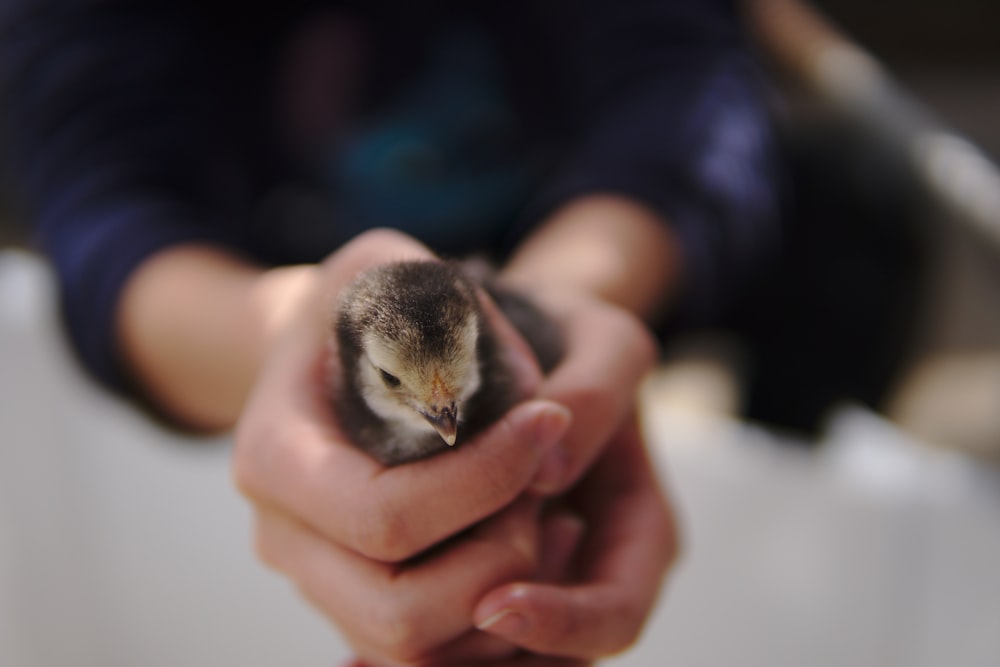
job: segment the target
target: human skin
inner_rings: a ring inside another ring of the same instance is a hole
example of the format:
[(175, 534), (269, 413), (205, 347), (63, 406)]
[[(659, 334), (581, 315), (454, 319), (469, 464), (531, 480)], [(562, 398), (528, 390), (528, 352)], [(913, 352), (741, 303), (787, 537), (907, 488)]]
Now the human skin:
[[(286, 574), (371, 665), (434, 664), (490, 659), (499, 664), (563, 664), (551, 655), (589, 660), (623, 649), (637, 636), (676, 549), (673, 522), (634, 425), (635, 389), (654, 359), (654, 346), (641, 320), (665, 302), (676, 279), (676, 255), (665, 227), (643, 207), (618, 197), (596, 196), (568, 204), (526, 240), (501, 274), (510, 284), (524, 286), (563, 326), (569, 343), (566, 358), (550, 376), (541, 379), (520, 339), (495, 311), (491, 313), (524, 384), (534, 395), (471, 444), (447, 455), (387, 470), (345, 441), (327, 407), (324, 389), (330, 362), (329, 317), (337, 292), (364, 267), (385, 261), (430, 256), (429, 251), (405, 236), (384, 230), (366, 234), (319, 265), (262, 270), (215, 247), (182, 246), (155, 255), (132, 278), (123, 296), (119, 321), (126, 359), (153, 402), (178, 422), (208, 430), (236, 425), (235, 481), (254, 507), (257, 551), (265, 562)], [(541, 500), (565, 495), (566, 510)]]

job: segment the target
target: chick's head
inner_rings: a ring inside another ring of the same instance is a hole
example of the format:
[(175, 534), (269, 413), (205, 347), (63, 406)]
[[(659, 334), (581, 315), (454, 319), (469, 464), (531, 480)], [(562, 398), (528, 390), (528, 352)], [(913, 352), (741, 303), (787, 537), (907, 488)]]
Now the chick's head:
[(368, 407), (385, 420), (418, 433), (433, 429), (449, 446), (455, 443), (464, 403), (479, 389), (481, 382), (477, 349), (481, 316), (474, 288), (455, 267), (441, 262), (407, 262), (381, 267), (363, 277), (348, 304), (360, 345), (357, 375), (360, 389)]

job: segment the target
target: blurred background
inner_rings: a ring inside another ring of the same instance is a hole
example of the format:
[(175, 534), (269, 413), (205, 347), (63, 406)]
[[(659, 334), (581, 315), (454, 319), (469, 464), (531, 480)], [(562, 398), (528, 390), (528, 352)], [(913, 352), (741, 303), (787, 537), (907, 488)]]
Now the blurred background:
[[(1000, 179), (995, 165), (1000, 153), (1000, 4), (986, 0), (829, 0), (807, 4), (784, 0), (752, 0), (744, 4), (767, 67), (793, 175), (795, 228), (788, 231), (793, 251), (756, 285), (756, 305), (719, 326), (672, 342), (644, 394), (644, 419), (657, 460), (681, 514), (686, 551), (640, 644), (613, 663), (625, 666), (692, 665), (990, 666), (1000, 665)], [(77, 368), (59, 329), (53, 278), (45, 262), (32, 253), (8, 190), (0, 192), (0, 665), (330, 665), (348, 657), (347, 648), (283, 581), (256, 564), (250, 548), (249, 514), (228, 481), (228, 438), (190, 440), (162, 430), (133, 408), (100, 390)]]

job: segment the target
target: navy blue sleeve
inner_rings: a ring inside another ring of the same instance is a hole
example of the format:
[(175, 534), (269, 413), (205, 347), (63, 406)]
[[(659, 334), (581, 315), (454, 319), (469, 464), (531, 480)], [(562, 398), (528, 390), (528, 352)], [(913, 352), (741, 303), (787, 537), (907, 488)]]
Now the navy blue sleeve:
[(227, 55), (224, 45), (211, 45), (203, 17), (195, 16), (183, 3), (119, 2), (112, 0), (4, 0), (0, 15), (0, 76), (13, 156), (12, 174), (24, 195), (38, 243), (55, 263), (61, 288), (64, 319), (75, 347), (87, 367), (108, 384), (121, 387), (125, 380), (118, 357), (115, 329), (115, 311), (121, 289), (132, 270), (152, 253), (172, 244), (196, 241), (240, 247), (240, 228), (227, 218), (235, 209), (230, 205), (246, 188), (246, 174), (213, 113), (213, 100), (222, 105), (227, 83), (219, 83), (219, 64)]
[[(267, 103), (254, 81), (265, 80), (269, 51), (259, 42), (280, 33), (280, 22), (310, 2), (285, 1), (266, 8), (222, 0), (1, 0), (0, 5), (0, 82), (9, 122), (15, 176), (25, 194), (42, 249), (53, 259), (60, 279), (65, 320), (75, 346), (86, 365), (106, 383), (123, 384), (115, 333), (115, 310), (121, 290), (132, 270), (153, 252), (177, 242), (213, 242), (251, 254), (261, 246), (248, 221), (255, 183), (266, 182), (267, 149), (259, 146)], [(535, 0), (493, 4), (515, 18), (502, 29), (509, 47), (522, 55), (511, 59), (516, 86), (528, 94), (531, 114), (559, 109), (557, 124), (573, 148), (533, 206), (535, 220), (580, 193), (619, 192), (649, 204), (673, 224), (685, 255), (685, 298), (692, 312), (712, 312), (773, 245), (775, 194), (770, 135), (754, 69), (731, 4), (720, 0)], [(537, 64), (551, 65), (552, 79), (538, 86)]]
[[(559, 112), (571, 134), (568, 143), (572, 148), (532, 208), (531, 217), (537, 220), (573, 197), (596, 192), (618, 193), (644, 203), (668, 219), (680, 244), (684, 265), (681, 308), (686, 321), (704, 321), (718, 314), (746, 280), (771, 257), (779, 241), (778, 214), (781, 182), (774, 139), (759, 74), (733, 2), (722, 0), (584, 0), (543, 2), (534, 5), (541, 30), (532, 48), (556, 64), (550, 87), (537, 81), (536, 98), (544, 98), (546, 89), (557, 91), (566, 103)], [(536, 67), (532, 53), (521, 59), (523, 68)]]

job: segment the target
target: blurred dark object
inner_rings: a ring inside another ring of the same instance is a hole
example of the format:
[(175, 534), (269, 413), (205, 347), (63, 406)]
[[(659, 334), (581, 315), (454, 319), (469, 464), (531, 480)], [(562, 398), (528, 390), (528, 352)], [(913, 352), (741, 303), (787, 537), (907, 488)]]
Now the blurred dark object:
[(790, 93), (816, 101), (854, 128), (861, 140), (871, 142), (876, 150), (883, 148), (899, 156), (899, 167), (913, 176), (929, 203), (979, 234), (1000, 253), (1000, 170), (982, 150), (925, 107), (893, 77), (882, 63), (843, 34), (821, 15), (799, 0), (751, 0), (747, 5), (750, 23), (765, 54), (770, 55), (777, 72), (783, 75)]
[(884, 0), (877, 2), (866, 0), (814, 0), (813, 4), (821, 13), (832, 18), (852, 40), (876, 52), (890, 70), (917, 64), (939, 65), (951, 63), (964, 65), (981, 60), (996, 59), (1000, 52), (1000, 42), (996, 38), (996, 29), (1000, 22), (1000, 3), (990, 0)]
[[(14, 203), (15, 199), (7, 167), (6, 137), (0, 131), (0, 248), (23, 245), (27, 242), (25, 229), (18, 216), (17, 208)], [(4, 112), (3, 105), (3, 98), (0, 96), (0, 121)], [(5, 124), (1, 121), (0, 128)]]
[(996, 37), (1000, 19), (1000, 4), (994, 0), (887, 0), (878, 3), (864, 0), (816, 0), (814, 6), (837, 23), (852, 40), (873, 52), (903, 88), (994, 158), (1000, 157), (1000, 89), (1000, 40)]
[[(26, 244), (26, 235), (23, 226), (17, 222), (17, 216), (15, 207), (12, 202), (13, 198), (7, 181), (0, 175), (0, 248), (11, 246), (20, 246)], [(2, 153), (2, 144), (0, 144), (0, 156)]]
[[(747, 344), (749, 357), (746, 417), (775, 425), (815, 433), (829, 409), (842, 400), (858, 401), (880, 411), (926, 340), (937, 269), (935, 251), (948, 223), (958, 225), (1000, 256), (1000, 174), (985, 153), (931, 113), (875, 59), (805, 3), (789, 0), (752, 0), (746, 4), (749, 19), (779, 87), (791, 196), (783, 256), (751, 291), (731, 323)], [(895, 56), (905, 60), (906, 46), (926, 57), (896, 30), (931, 3), (891, 3), (892, 7), (830, 2), (823, 5), (862, 17), (870, 41), (877, 41), (878, 29), (894, 33)], [(992, 34), (973, 47), (974, 39), (952, 57), (974, 57), (997, 50)], [(998, 10), (967, 2), (973, 32), (979, 15)]]
[(845, 121), (833, 117), (802, 120), (784, 129), (784, 143), (790, 174), (791, 195), (782, 254), (737, 308), (730, 324), (741, 335), (748, 349), (746, 416), (753, 420), (806, 432), (817, 432), (832, 405), (850, 399), (880, 410), (899, 373), (912, 357), (926, 299), (929, 232), (920, 214), (916, 186), (893, 152), (867, 142)]

